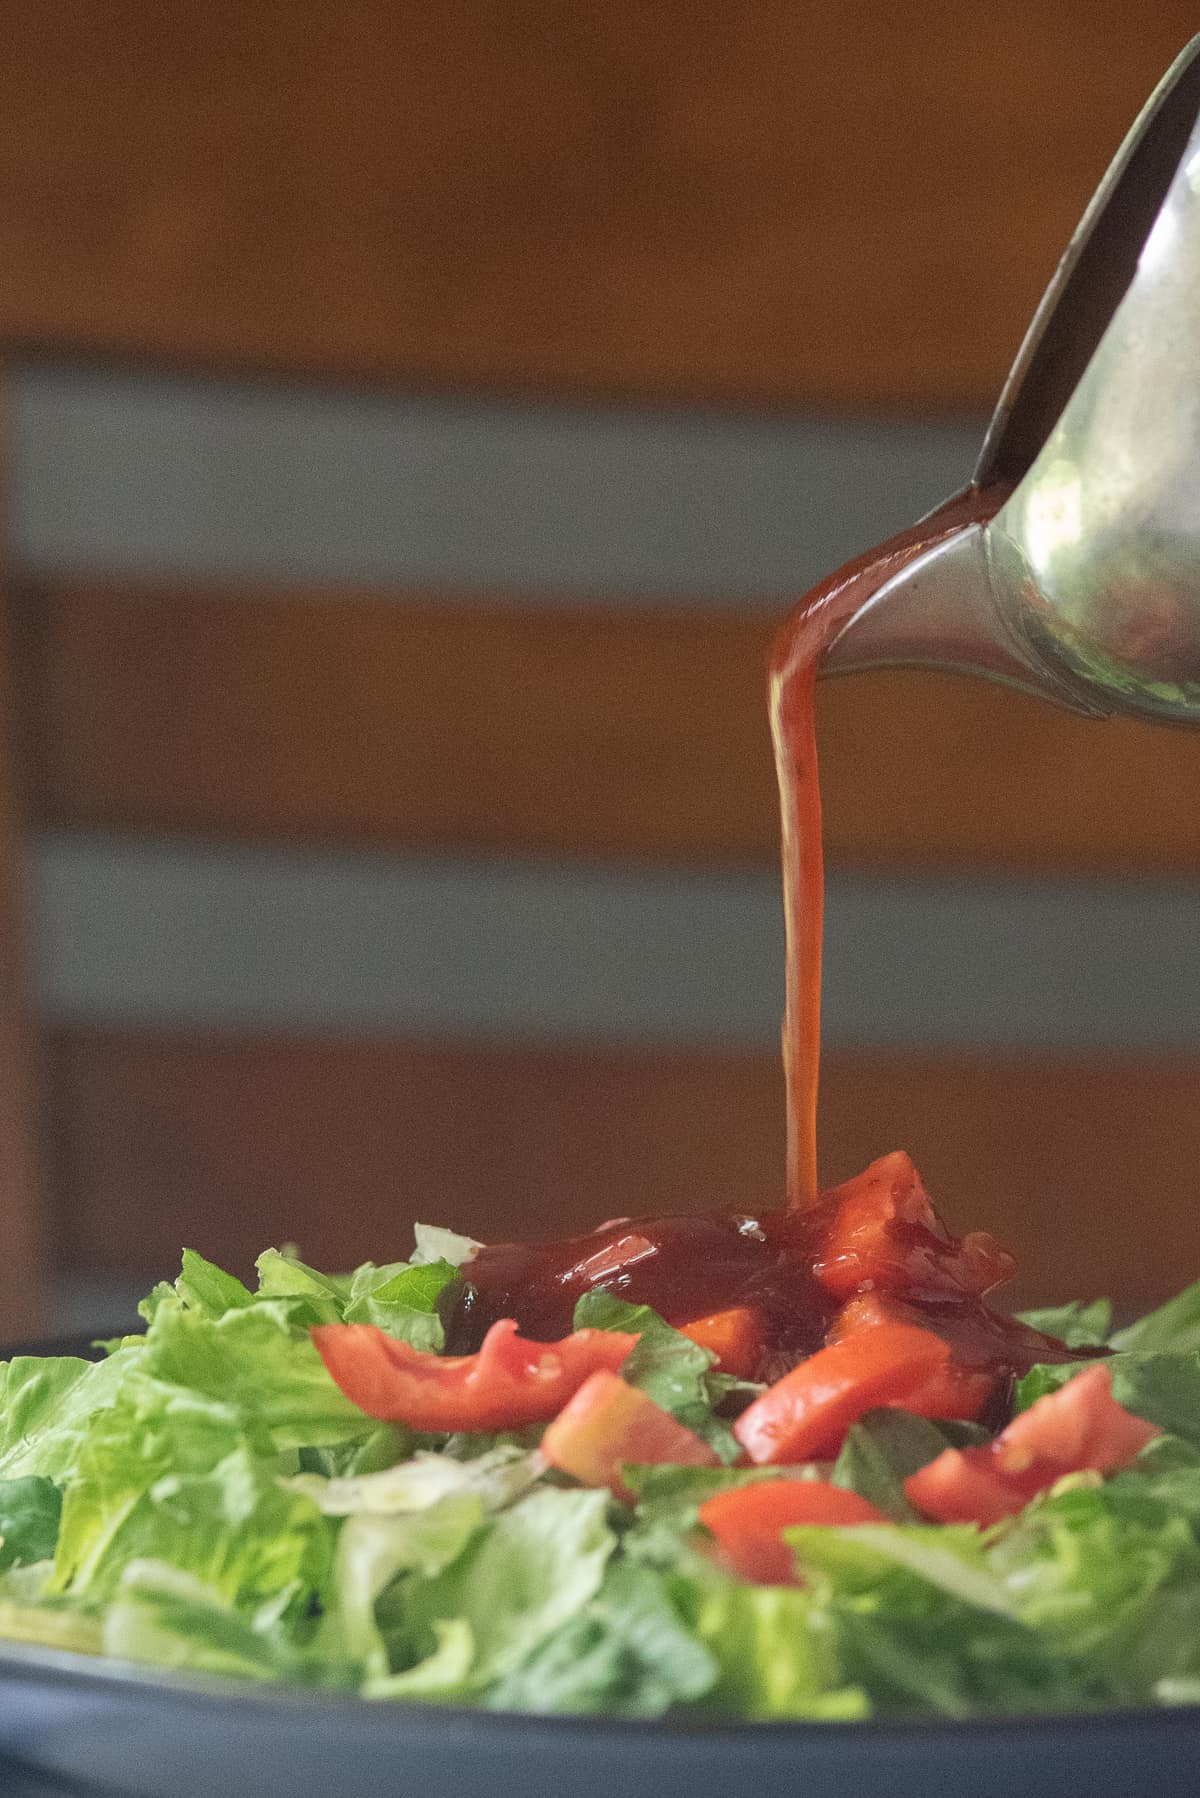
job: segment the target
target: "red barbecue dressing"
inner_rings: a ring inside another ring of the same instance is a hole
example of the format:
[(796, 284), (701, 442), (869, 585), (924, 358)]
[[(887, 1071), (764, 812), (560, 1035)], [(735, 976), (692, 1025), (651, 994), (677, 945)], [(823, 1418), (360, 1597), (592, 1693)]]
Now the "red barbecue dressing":
[(842, 567), (810, 591), (786, 621), (773, 647), (769, 681), (769, 709), (781, 808), (783, 887), (786, 934), (786, 1001), (784, 1036), (788, 1139), (787, 1190), (789, 1207), (806, 1208), (817, 1199), (816, 1117), (820, 1045), (823, 878), (822, 820), (815, 735), (815, 685), (823, 652), (884, 583), (918, 555), (970, 525), (987, 521), (1004, 501), (1007, 489), (969, 489), (905, 532)]
[[(489, 1324), (513, 1316), (526, 1336), (553, 1339), (570, 1331), (575, 1301), (595, 1287), (652, 1307), (676, 1326), (738, 1304), (754, 1306), (763, 1323), (763, 1350), (757, 1378), (770, 1380), (821, 1347), (848, 1297), (831, 1291), (814, 1271), (828, 1250), (837, 1194), (818, 1198), (815, 1131), (819, 1057), (823, 870), (820, 799), (814, 725), (815, 685), (822, 653), (882, 584), (916, 555), (998, 510), (1004, 492), (971, 488), (915, 526), (832, 574), (806, 596), (779, 632), (770, 663), (769, 704), (781, 805), (783, 883), (787, 954), (783, 1049), (787, 1087), (787, 1207), (753, 1215), (738, 1210), (618, 1220), (586, 1235), (548, 1242), (495, 1244), (482, 1249), (466, 1271), (469, 1284), (450, 1335), (452, 1351), (476, 1348)], [(956, 1364), (993, 1373), (997, 1392), (1036, 1361), (1067, 1357), (1060, 1344), (998, 1316), (983, 1303), (981, 1291), (949, 1294), (923, 1280), (922, 1271), (952, 1243), (932, 1214), (915, 1222), (898, 1221), (889, 1228), (909, 1271), (892, 1296), (949, 1341)], [(1011, 1272), (1011, 1263), (999, 1252), (993, 1284)]]

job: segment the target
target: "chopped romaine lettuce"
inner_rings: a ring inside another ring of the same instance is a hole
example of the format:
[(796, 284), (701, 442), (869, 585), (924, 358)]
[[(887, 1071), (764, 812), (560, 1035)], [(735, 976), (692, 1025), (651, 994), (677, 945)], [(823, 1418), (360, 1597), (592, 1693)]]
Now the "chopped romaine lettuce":
[[(289, 1251), (266, 1251), (253, 1289), (189, 1250), (175, 1284), (159, 1284), (143, 1304), (144, 1334), (119, 1340), (102, 1361), (24, 1356), (0, 1366), (0, 1637), (113, 1655), (201, 1675), (349, 1689), (377, 1701), (471, 1702), (488, 1708), (651, 1718), (663, 1715), (819, 1720), (881, 1715), (1015, 1715), (1116, 1705), (1200, 1703), (1200, 1285), (1115, 1335), (1104, 1301), (1027, 1314), (1028, 1323), (1075, 1346), (1108, 1348), (1116, 1401), (1164, 1431), (1118, 1474), (1073, 1473), (992, 1529), (922, 1522), (905, 1493), (905, 1480), (950, 1448), (987, 1442), (987, 1430), (885, 1407), (852, 1424), (833, 1463), (742, 1467), (729, 1420), (754, 1391), (716, 1371), (714, 1357), (652, 1311), (597, 1290), (578, 1302), (575, 1325), (638, 1335), (620, 1375), (715, 1448), (726, 1466), (626, 1468), (624, 1503), (550, 1470), (537, 1449), (544, 1429), (431, 1436), (368, 1417), (335, 1384), (308, 1333), (317, 1324), (372, 1324), (424, 1354), (439, 1354), (478, 1244), (449, 1232), (421, 1229), (413, 1260), (324, 1274)], [(819, 1478), (855, 1491), (893, 1522), (787, 1530), (796, 1583), (758, 1587), (736, 1579), (698, 1516), (705, 1499), (741, 1484)], [(1022, 1410), (1091, 1363), (1037, 1366), (1017, 1387)]]
[(51, 1480), (42, 1476), (28, 1476), (0, 1482), (0, 1570), (19, 1565), (25, 1566), (46, 1560), (53, 1556), (58, 1536), (62, 1505), (62, 1492)]
[(639, 1340), (622, 1369), (623, 1377), (710, 1445), (724, 1462), (733, 1462), (742, 1453), (728, 1425), (715, 1412), (733, 1382), (714, 1370), (715, 1356), (673, 1328), (648, 1306), (628, 1304), (603, 1290), (587, 1292), (575, 1305), (574, 1329), (594, 1328), (638, 1334)]
[(1019, 1314), (1019, 1320), (1046, 1334), (1057, 1338), (1072, 1347), (1099, 1346), (1107, 1342), (1112, 1320), (1112, 1307), (1107, 1299), (1099, 1299), (1089, 1302), (1073, 1302), (1061, 1307), (1032, 1310)]
[(480, 1691), (518, 1667), (548, 1636), (583, 1608), (599, 1589), (616, 1538), (606, 1522), (607, 1493), (537, 1489), (517, 1505), (482, 1524), (459, 1555), (431, 1578), (412, 1579), (383, 1611), (384, 1634), (397, 1671), (417, 1664), (440, 1648), (437, 1626), (463, 1620), (472, 1632), (473, 1655), (464, 1690)]

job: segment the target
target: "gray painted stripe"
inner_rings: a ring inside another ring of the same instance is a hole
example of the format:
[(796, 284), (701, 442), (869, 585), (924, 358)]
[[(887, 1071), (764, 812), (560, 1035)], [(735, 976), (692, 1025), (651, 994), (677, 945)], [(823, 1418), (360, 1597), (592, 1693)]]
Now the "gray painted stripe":
[[(36, 859), (43, 1001), (54, 1019), (451, 1033), (483, 1038), (768, 1045), (777, 1042), (783, 963), (776, 882), (770, 875), (637, 874), (368, 857), (351, 859), (84, 840), (63, 835), (43, 839)], [(837, 879), (827, 897), (826, 1029), (832, 1046), (908, 1049), (1196, 1050), (1200, 1044), (1200, 894), (1183, 887), (1104, 888), (956, 882), (899, 884)]]
[(606, 602), (667, 596), (700, 605), (742, 598), (773, 603), (917, 516), (964, 482), (982, 433), (976, 426), (608, 413), (387, 398), (354, 393), (210, 384), (38, 366), (16, 371), (11, 397), (14, 455), (10, 496), (18, 554), (38, 572), (82, 568), (358, 582), (511, 586), (533, 595), (581, 594)]
[[(115, 1276), (67, 1274), (59, 1273), (52, 1286), (50, 1330), (65, 1337), (96, 1335), (110, 1336), (141, 1329), (136, 1307), (152, 1283), (148, 1280), (130, 1281)], [(162, 1278), (173, 1278), (178, 1270), (175, 1266), (161, 1269)]]
[(673, 1038), (755, 1040), (777, 1006), (778, 935), (772, 882), (752, 874), (727, 881), (452, 863), (438, 859), (330, 858), (94, 842), (63, 836), (43, 844), (40, 890), (46, 1004), (55, 1015), (162, 1021), (178, 1018), (223, 1024), (448, 1031), (487, 1035), (653, 1041)]

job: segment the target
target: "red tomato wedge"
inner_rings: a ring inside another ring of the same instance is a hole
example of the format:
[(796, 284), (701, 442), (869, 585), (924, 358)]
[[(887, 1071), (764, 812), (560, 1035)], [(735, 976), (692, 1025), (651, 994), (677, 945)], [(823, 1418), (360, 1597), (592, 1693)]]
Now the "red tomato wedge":
[(553, 1418), (593, 1373), (603, 1369), (615, 1375), (638, 1339), (633, 1334), (584, 1328), (557, 1342), (534, 1342), (520, 1337), (513, 1319), (497, 1321), (488, 1331), (477, 1355), (449, 1358), (419, 1351), (370, 1324), (314, 1326), (311, 1336), (331, 1376), (345, 1395), (371, 1417), (429, 1431), (488, 1431), (514, 1429)]
[(678, 1326), (680, 1333), (713, 1353), (721, 1370), (738, 1378), (749, 1379), (753, 1377), (763, 1350), (763, 1330), (760, 1316), (752, 1306), (736, 1306)]
[(699, 1507), (699, 1520), (710, 1530), (736, 1573), (747, 1582), (773, 1585), (798, 1584), (791, 1553), (780, 1532), (794, 1525), (822, 1525), (835, 1526), (888, 1521), (881, 1512), (860, 1496), (823, 1481), (780, 1479), (751, 1484), (714, 1495)]
[(823, 1196), (820, 1207), (825, 1223), (813, 1270), (819, 1280), (835, 1296), (845, 1299), (862, 1290), (937, 1296), (980, 1295), (1013, 1275), (1016, 1261), (988, 1235), (978, 1232), (954, 1239), (941, 1223), (908, 1154), (898, 1150), (875, 1161), (864, 1172)]
[(993, 1445), (1007, 1469), (1019, 1470), (1022, 1466), (1057, 1460), (1071, 1470), (1092, 1469), (1107, 1473), (1128, 1465), (1148, 1442), (1162, 1433), (1160, 1429), (1127, 1411), (1113, 1398), (1111, 1369), (1100, 1361), (1014, 1418)]
[(620, 1477), (622, 1466), (669, 1464), (717, 1467), (720, 1459), (706, 1442), (613, 1372), (601, 1371), (591, 1374), (545, 1431), (539, 1450), (547, 1462), (591, 1487), (607, 1486), (619, 1497), (629, 1497)]
[(908, 1404), (908, 1396), (949, 1364), (948, 1345), (929, 1331), (902, 1324), (882, 1323), (875, 1327), (852, 1333), (800, 1363), (752, 1403), (733, 1425), (733, 1433), (754, 1464), (790, 1464), (835, 1454), (851, 1424), (876, 1406)]
[[(971, 1420), (977, 1417), (995, 1390), (997, 1382), (995, 1368), (963, 1365), (956, 1361), (951, 1348), (950, 1358), (904, 1398), (904, 1409), (928, 1418), (953, 1418)], [(852, 1298), (838, 1313), (827, 1338), (828, 1343), (839, 1342), (862, 1330), (888, 1323), (901, 1323), (922, 1327), (920, 1311), (894, 1298), (873, 1292)]]
[(1033, 1497), (1069, 1473), (1093, 1470), (1108, 1474), (1130, 1464), (1145, 1445), (1161, 1430), (1126, 1411), (1112, 1396), (1110, 1369), (1097, 1363), (1017, 1416), (991, 1444), (970, 1450), (948, 1450), (906, 1480), (904, 1489), (911, 1503), (925, 1515), (938, 1522), (974, 1522), (985, 1526), (1020, 1511)]
[(909, 1393), (902, 1402), (905, 1410), (929, 1419), (975, 1420), (995, 1390), (996, 1380), (992, 1372), (959, 1366), (951, 1358)]

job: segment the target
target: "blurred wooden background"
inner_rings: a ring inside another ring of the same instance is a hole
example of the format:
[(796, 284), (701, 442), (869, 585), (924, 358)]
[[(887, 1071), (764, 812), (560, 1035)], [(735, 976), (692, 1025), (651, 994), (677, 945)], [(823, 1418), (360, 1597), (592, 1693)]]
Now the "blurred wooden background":
[[(1179, 0), (1140, 14), (1115, 0), (1004, 0), (971, 19), (938, 0), (720, 5), (701, 0), (447, 0), (436, 6), (41, 1), (7, 18), (0, 141), (0, 324), (11, 364), (100, 365), (133, 382), (141, 368), (245, 384), (313, 382), (478, 402), (762, 419), (983, 418), (1073, 223), (1142, 100), (1200, 18)], [(777, 831), (763, 703), (764, 653), (784, 591), (712, 598), (526, 593), (508, 583), (297, 581), (288, 570), (229, 579), (29, 553), (18, 514), (30, 491), (17, 427), (11, 434), (9, 843), (37, 846), (44, 834), (503, 858), (511, 864), (729, 872), (773, 866)], [(6, 1334), (44, 1313), (49, 1280), (66, 1275), (157, 1276), (184, 1240), (241, 1264), (266, 1241), (290, 1238), (327, 1263), (397, 1254), (414, 1214), (486, 1234), (565, 1229), (630, 1209), (776, 1200), (782, 1171), (782, 1089), (770, 1043), (498, 1040), (464, 1031), (245, 1029), (39, 1012), (15, 973), (5, 1033)], [(992, 1226), (1031, 1264), (1025, 1294), (1109, 1291), (1135, 1305), (1200, 1272), (1200, 1213), (1188, 1202), (1200, 1140), (1200, 1029), (1194, 1042), (834, 1049), (825, 1072), (824, 1155), (832, 1178), (899, 1142), (911, 1147), (956, 1224)], [(869, 880), (1194, 881), (1200, 857), (1200, 739), (1130, 726), (1086, 727), (1009, 695), (921, 676), (831, 685), (821, 704), (832, 869)], [(9, 939), (33, 944), (38, 921), (31, 901)], [(36, 1116), (43, 1174), (30, 1170)]]

